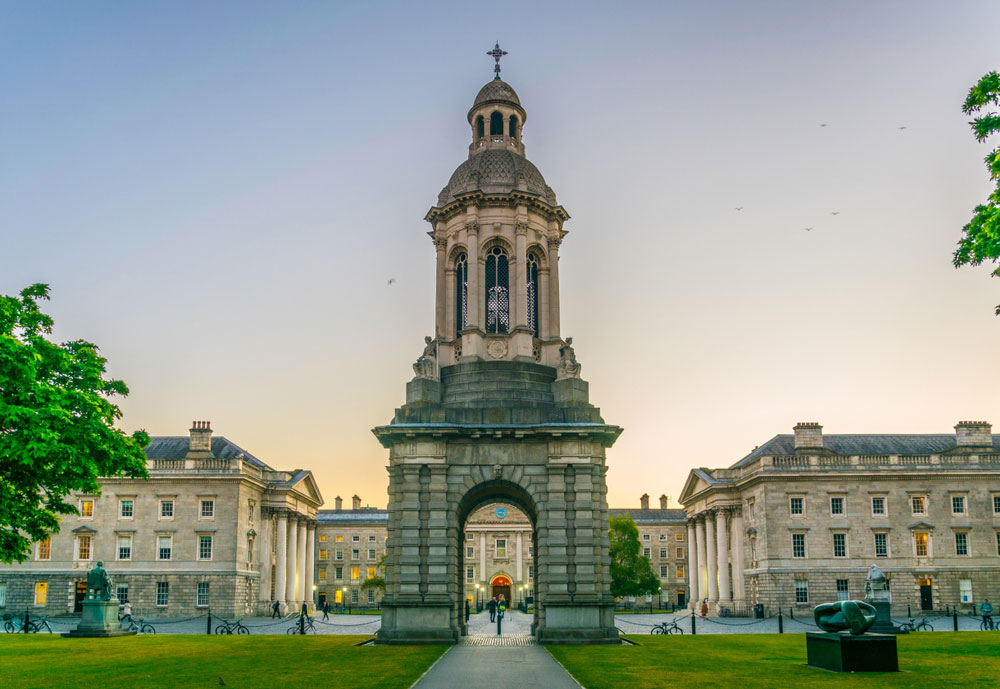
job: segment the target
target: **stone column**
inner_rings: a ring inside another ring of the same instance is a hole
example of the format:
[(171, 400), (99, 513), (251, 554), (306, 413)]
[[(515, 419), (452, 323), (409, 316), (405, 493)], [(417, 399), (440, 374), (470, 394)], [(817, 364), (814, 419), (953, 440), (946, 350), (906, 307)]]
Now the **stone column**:
[(436, 268), (435, 335), (433, 336), (443, 335), (447, 332), (446, 317), (446, 283), (445, 279), (446, 267), (446, 257), (445, 252), (447, 244), (447, 240), (443, 238), (435, 238), (434, 240), (436, 251)]
[(744, 530), (741, 510), (737, 507), (732, 514), (731, 548), (733, 576), (733, 600), (739, 604), (743, 604), (746, 599), (744, 577), (744, 561), (743, 546)]
[(279, 512), (277, 521), (276, 536), (276, 544), (275, 553), (276, 557), (275, 570), (275, 598), (280, 601), (287, 602), (286, 591), (287, 569), (287, 535), (288, 531), (287, 516), (284, 512)]
[(287, 561), (286, 574), (285, 601), (289, 606), (294, 606), (296, 599), (296, 567), (297, 541), (298, 531), (295, 516), (288, 520), (288, 540), (286, 556)]
[(315, 598), (313, 593), (315, 560), (315, 538), (316, 530), (314, 524), (310, 524), (307, 531), (305, 574), (305, 594), (304, 599), (310, 604), (310, 608), (314, 606)]
[(456, 318), (457, 306), (456, 301), (457, 297), (456, 286), (456, 273), (453, 267), (448, 266), (445, 272), (445, 329), (441, 334), (447, 338), (458, 337), (458, 332), (459, 328)]
[(540, 268), (539, 273), (539, 301), (538, 305), (539, 315), (539, 331), (541, 339), (548, 339), (551, 333), (551, 329), (549, 323), (550, 299), (549, 291), (550, 289), (550, 278), (548, 268)]
[(561, 243), (561, 239), (555, 238), (550, 238), (548, 242), (549, 254), (549, 333), (551, 337), (560, 337), (559, 282), (558, 257), (558, 250)]
[(271, 515), (269, 510), (261, 506), (259, 512), (259, 526), (260, 532), (258, 537), (254, 539), (254, 548), (253, 559), (260, 572), (260, 587), (258, 598), (263, 607), (264, 612), (269, 614), (271, 574), (271, 549), (273, 524)]
[(714, 511), (706, 512), (705, 519), (706, 547), (707, 555), (706, 561), (707, 565), (707, 597), (709, 601), (710, 610), (718, 601), (718, 566), (715, 529)]
[(517, 582), (523, 581), (524, 577), (523, 578), (522, 537), (522, 533), (517, 531), (516, 538), (516, 545), (517, 549), (516, 554), (516, 575), (515, 575)]
[(480, 536), (480, 568), (479, 579), (483, 582), (485, 587), (486, 581), (486, 549), (487, 541), (485, 532), (482, 532)]
[(308, 600), (309, 594), (305, 589), (306, 569), (307, 524), (304, 519), (300, 518), (298, 524), (298, 532), (296, 558), (296, 601), (300, 602)]
[(696, 526), (694, 520), (688, 520), (687, 525), (688, 551), (688, 567), (687, 571), (689, 586), (689, 604), (693, 608), (701, 598), (699, 586), (699, 564), (697, 546)]
[(526, 238), (528, 227), (526, 222), (517, 222), (515, 228), (515, 294), (513, 301), (515, 305), (514, 322), (515, 327), (527, 327), (527, 281), (526, 258)]
[(718, 576), (719, 588), (718, 593), (720, 602), (729, 602), (730, 596), (728, 557), (728, 544), (726, 514), (726, 510), (717, 510), (716, 515), (717, 557)]
[(705, 515), (699, 515), (696, 519), (697, 561), (698, 566), (697, 579), (698, 583), (697, 586), (699, 594), (698, 603), (700, 607), (701, 600), (708, 597), (707, 582), (708, 578), (707, 571), (707, 554), (705, 530)]
[(468, 251), (468, 322), (466, 327), (476, 327), (484, 330), (484, 324), (480, 322), (480, 317), (482, 296), (480, 290), (480, 282), (479, 235), (479, 225), (475, 222), (466, 223)]

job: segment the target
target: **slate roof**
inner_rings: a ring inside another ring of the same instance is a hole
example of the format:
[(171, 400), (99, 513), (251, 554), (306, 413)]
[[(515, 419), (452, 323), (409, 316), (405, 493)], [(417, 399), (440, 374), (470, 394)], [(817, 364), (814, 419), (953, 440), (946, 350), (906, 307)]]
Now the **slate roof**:
[[(956, 447), (956, 436), (952, 434), (823, 434), (823, 443), (825, 448), (841, 455), (928, 455), (944, 453)], [(777, 435), (736, 463), (732, 468), (742, 467), (760, 457), (767, 455), (794, 455), (794, 435), (790, 434)], [(993, 450), (1000, 453), (1000, 434), (993, 437)]]
[(438, 206), (443, 206), (454, 200), (457, 194), (480, 190), (486, 193), (508, 193), (518, 188), (518, 175), (523, 177), (527, 192), (541, 196), (552, 205), (556, 204), (555, 192), (548, 186), (538, 168), (523, 156), (507, 149), (488, 149), (473, 154), (456, 168), (448, 183), (441, 191), (438, 198)]
[(473, 105), (473, 109), (481, 105), (497, 102), (509, 103), (515, 105), (520, 108), (521, 104), (519, 98), (514, 90), (509, 84), (502, 80), (498, 79), (494, 79), (483, 86), (478, 93)]
[(349, 509), (335, 510), (337, 509), (321, 510), (317, 511), (317, 521), (320, 523), (338, 523), (351, 522), (355, 523), (372, 522), (388, 522), (388, 513), (386, 509), (368, 508), (357, 509), (359, 510)]
[[(190, 440), (189, 436), (154, 436), (145, 450), (147, 458), (152, 459), (177, 460), (184, 459), (189, 449)], [(275, 471), (272, 467), (222, 436), (213, 436), (211, 448), (214, 456), (221, 459), (228, 459), (242, 456), (244, 460), (258, 468), (270, 471)]]
[(622, 516), (631, 516), (636, 523), (673, 521), (684, 523), (686, 519), (685, 510), (681, 509), (669, 509), (665, 510), (655, 509), (644, 510), (640, 509), (622, 508), (610, 508), (608, 511), (609, 517)]

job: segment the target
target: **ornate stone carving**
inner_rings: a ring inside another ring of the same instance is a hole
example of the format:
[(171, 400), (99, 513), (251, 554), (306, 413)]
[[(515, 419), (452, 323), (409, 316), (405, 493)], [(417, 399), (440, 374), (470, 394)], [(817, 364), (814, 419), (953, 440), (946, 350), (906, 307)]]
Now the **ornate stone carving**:
[(865, 587), (865, 598), (869, 601), (891, 601), (887, 579), (884, 572), (875, 564), (871, 565), (866, 578)]
[(557, 379), (574, 378), (579, 378), (582, 366), (576, 361), (575, 351), (572, 345), (572, 337), (567, 337), (564, 344), (560, 348), (560, 360), (557, 375)]
[(465, 224), (465, 228), (468, 234), (478, 235), (480, 228), (478, 222), (470, 221)]
[(526, 235), (528, 231), (529, 227), (528, 222), (518, 221), (515, 226), (515, 235)]
[(486, 348), (486, 352), (489, 357), (495, 359), (504, 359), (507, 355), (507, 343), (505, 338), (490, 338), (487, 343)]
[(414, 372), (417, 378), (437, 379), (438, 375), (437, 366), (437, 340), (433, 339), (429, 336), (425, 336), (425, 347), (422, 354), (413, 365)]

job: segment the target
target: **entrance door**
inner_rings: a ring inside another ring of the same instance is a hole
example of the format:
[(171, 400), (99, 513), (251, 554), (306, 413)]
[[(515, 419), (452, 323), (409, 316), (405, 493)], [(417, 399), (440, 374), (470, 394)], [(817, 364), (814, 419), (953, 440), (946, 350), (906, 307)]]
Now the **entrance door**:
[(85, 580), (76, 582), (74, 602), (74, 612), (82, 612), (82, 602), (85, 600), (87, 592), (87, 585)]
[(323, 607), (326, 601), (326, 592), (322, 592), (318, 594), (318, 607), (321, 608)]
[(511, 607), (511, 580), (505, 576), (501, 575), (494, 577), (491, 583), (491, 595), (499, 601), (502, 594), (508, 609)]
[(677, 596), (677, 608), (684, 608), (686, 604), (686, 595), (684, 591), (678, 591)]
[(928, 577), (928, 579), (920, 579), (920, 595), (921, 611), (929, 611), (933, 610), (933, 597), (931, 581)]

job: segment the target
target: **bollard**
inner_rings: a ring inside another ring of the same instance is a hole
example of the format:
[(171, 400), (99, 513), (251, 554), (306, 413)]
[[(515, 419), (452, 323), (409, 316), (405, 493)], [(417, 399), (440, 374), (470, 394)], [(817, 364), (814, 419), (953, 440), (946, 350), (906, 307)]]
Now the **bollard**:
[(790, 607), (790, 619), (793, 619), (794, 621), (794, 609), (791, 605)]
[(692, 635), (696, 635), (696, 615), (694, 611), (692, 609), (691, 616), (691, 631)]
[(779, 607), (778, 616), (778, 633), (783, 635), (783, 620), (782, 611)]
[(497, 635), (500, 636), (501, 634), (501, 628), (502, 612), (498, 611), (496, 616), (497, 626)]
[(952, 611), (953, 617), (953, 625), (954, 631), (958, 632), (958, 624), (957, 607)]
[(25, 611), (23, 626), (23, 633), (29, 633), (30, 623), (30, 616), (29, 611), (27, 608)]
[(299, 631), (300, 635), (304, 635), (305, 634), (304, 625), (305, 619), (305, 615), (301, 613), (300, 612), (299, 627)]
[(907, 609), (907, 617), (910, 618), (912, 617), (911, 607), (909, 603), (908, 602)]
[(209, 607), (207, 618), (207, 625), (206, 634), (210, 635), (212, 631), (212, 617), (210, 608)]

